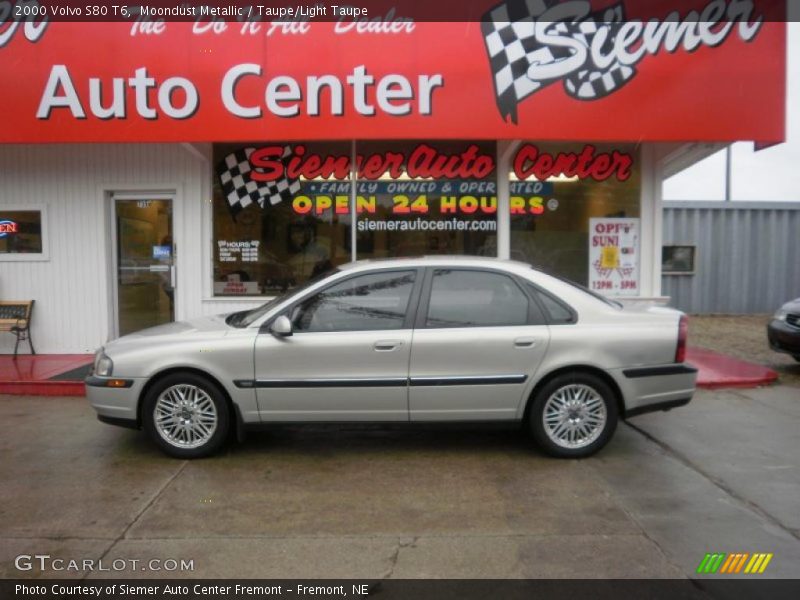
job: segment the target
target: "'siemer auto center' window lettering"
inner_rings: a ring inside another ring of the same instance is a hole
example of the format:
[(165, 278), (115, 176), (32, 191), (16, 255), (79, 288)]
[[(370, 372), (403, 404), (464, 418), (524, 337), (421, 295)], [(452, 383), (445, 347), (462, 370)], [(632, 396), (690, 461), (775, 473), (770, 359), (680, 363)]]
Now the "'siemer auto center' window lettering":
[(403, 326), (416, 274), (415, 270), (401, 272), (373, 273), (351, 278), (312, 296), (294, 309), (291, 316), (293, 327), (296, 332), (347, 331), (362, 331), (399, 329)]

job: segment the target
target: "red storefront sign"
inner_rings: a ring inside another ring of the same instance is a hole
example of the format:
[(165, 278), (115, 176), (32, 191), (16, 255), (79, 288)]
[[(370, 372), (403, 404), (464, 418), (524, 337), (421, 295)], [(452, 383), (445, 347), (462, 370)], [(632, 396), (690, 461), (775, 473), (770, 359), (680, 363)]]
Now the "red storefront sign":
[[(482, 179), (489, 176), (495, 168), (494, 156), (480, 153), (476, 144), (469, 144), (461, 153), (444, 153), (422, 142), (408, 153), (390, 151), (366, 155), (356, 154), (357, 180), (377, 180), (387, 175), (394, 180), (406, 175), (413, 179)], [(541, 181), (560, 176), (601, 181), (614, 177), (620, 181), (626, 181), (630, 176), (634, 158), (628, 154), (616, 151), (608, 153), (600, 152), (592, 145), (586, 144), (580, 152), (561, 152), (554, 154), (543, 152), (534, 144), (523, 144), (518, 150), (512, 164), (515, 175), (520, 181), (532, 178)], [(351, 157), (347, 155), (322, 155), (308, 152), (303, 144), (287, 146), (269, 145), (254, 149), (246, 158), (250, 166), (249, 178), (257, 182), (271, 182), (282, 179), (347, 179), (351, 169)]]
[[(653, 20), (653, 4), (639, 0), (575, 2), (487, 2), (482, 22), (408, 22), (368, 29), (325, 20), (302, 23), (180, 22), (55, 22), (0, 25), (0, 110), (4, 116), (0, 142), (301, 140), (312, 139), (472, 139), (603, 140), (783, 140), (784, 129), (786, 26), (773, 0), (688, 0), (668, 3), (659, 19)], [(677, 21), (664, 21), (679, 3)], [(532, 4), (542, 9), (532, 15)]]

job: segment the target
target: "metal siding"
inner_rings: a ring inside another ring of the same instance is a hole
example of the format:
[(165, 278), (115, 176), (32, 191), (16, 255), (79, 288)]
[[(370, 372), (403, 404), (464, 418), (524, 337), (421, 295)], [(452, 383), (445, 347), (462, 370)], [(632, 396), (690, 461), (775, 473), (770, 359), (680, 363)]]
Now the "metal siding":
[(664, 205), (664, 245), (696, 244), (696, 273), (692, 275), (663, 275), (662, 280), (662, 293), (670, 298), (670, 305), (689, 313), (751, 314), (772, 312), (786, 301), (800, 296), (800, 203), (736, 202), (727, 204), (704, 202), (669, 202)]

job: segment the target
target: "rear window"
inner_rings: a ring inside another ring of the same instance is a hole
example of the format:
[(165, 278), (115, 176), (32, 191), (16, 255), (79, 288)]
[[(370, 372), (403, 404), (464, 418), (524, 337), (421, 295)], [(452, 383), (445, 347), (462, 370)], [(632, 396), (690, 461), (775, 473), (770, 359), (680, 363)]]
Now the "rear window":
[(529, 283), (529, 289), (536, 297), (540, 304), (544, 307), (548, 320), (548, 324), (569, 324), (577, 322), (577, 315), (567, 305), (533, 285)]

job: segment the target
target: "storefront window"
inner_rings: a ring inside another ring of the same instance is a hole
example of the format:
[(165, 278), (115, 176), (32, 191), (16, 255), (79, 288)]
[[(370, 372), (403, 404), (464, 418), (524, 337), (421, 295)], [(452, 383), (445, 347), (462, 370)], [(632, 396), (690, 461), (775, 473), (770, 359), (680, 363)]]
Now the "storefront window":
[(42, 256), (44, 252), (43, 243), (43, 210), (39, 209), (31, 210), (13, 210), (0, 208), (0, 256), (7, 260), (12, 260), (16, 258), (30, 257), (34, 255)]
[(491, 143), (458, 142), (362, 142), (356, 145), (365, 165), (379, 165), (373, 173), (365, 167), (359, 178), (359, 196), (365, 200), (364, 206), (359, 207), (357, 227), (358, 234), (357, 251), (358, 259), (430, 255), (496, 255), (496, 198), (495, 145)]
[[(638, 149), (634, 145), (614, 144), (566, 144), (529, 142), (522, 145), (514, 158), (510, 175), (511, 231), (511, 258), (526, 262), (536, 267), (606, 293), (614, 292), (611, 286), (621, 287), (618, 279), (624, 275), (627, 279), (620, 284), (630, 287), (623, 292), (637, 293), (637, 273), (631, 265), (638, 265), (638, 231), (629, 225), (638, 223), (640, 213), (640, 165)], [(590, 225), (595, 223), (600, 230), (607, 229), (605, 219), (618, 220), (625, 225), (617, 236), (590, 237)], [(598, 259), (589, 261), (593, 239), (599, 245), (607, 240), (617, 244), (615, 252), (603, 247), (596, 248)]]
[(347, 205), (350, 193), (349, 161), (350, 143), (254, 143), (214, 144), (213, 226), (214, 295), (276, 295), (351, 259), (350, 242), (350, 215)]
[[(214, 144), (214, 295), (275, 295), (335, 266), (351, 261), (351, 143), (266, 143)], [(496, 183), (494, 143), (448, 142), (386, 142), (359, 142), (356, 146), (356, 255), (358, 259), (443, 254), (496, 255)]]
[[(351, 259), (351, 160), (353, 148), (350, 142), (324, 143), (263, 142), (214, 145), (214, 295), (276, 295)], [(521, 145), (513, 159), (509, 176), (511, 257), (610, 295), (638, 293), (639, 221), (641, 180), (638, 148), (629, 144), (569, 144), (528, 142)], [(355, 255), (360, 259), (427, 255), (497, 255), (497, 199), (494, 143), (462, 141), (368, 141), (356, 143)]]

